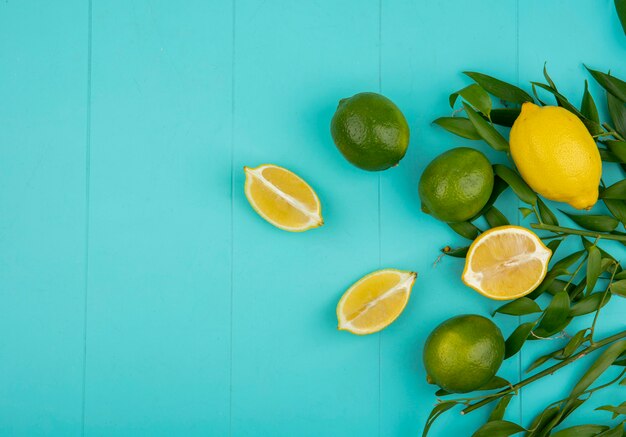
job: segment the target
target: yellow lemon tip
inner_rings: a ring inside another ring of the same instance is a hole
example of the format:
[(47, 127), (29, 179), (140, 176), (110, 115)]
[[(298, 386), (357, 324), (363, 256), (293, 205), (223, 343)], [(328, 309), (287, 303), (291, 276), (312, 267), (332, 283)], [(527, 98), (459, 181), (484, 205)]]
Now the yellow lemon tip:
[(522, 112), (527, 112), (534, 111), (540, 109), (540, 107), (534, 103), (532, 102), (526, 102), (522, 104)]

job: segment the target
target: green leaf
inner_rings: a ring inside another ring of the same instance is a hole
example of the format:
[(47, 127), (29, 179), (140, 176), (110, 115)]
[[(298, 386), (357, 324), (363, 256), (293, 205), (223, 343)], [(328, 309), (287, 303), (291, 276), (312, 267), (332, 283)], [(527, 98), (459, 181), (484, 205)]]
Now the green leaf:
[(539, 102), (541, 106), (546, 106), (546, 103), (539, 98), (535, 83), (531, 82), (532, 91), (535, 99)]
[(473, 240), (480, 234), (480, 230), (476, 226), (469, 222), (459, 222), (455, 223), (447, 223), (449, 227), (455, 231), (455, 232), (463, 237), (468, 239)]
[(496, 309), (494, 313), (498, 313), (512, 315), (516, 316), (542, 312), (542, 310), (538, 304), (533, 300), (526, 297), (522, 297), (517, 299), (503, 305)]
[(564, 348), (560, 358), (564, 359), (569, 357), (575, 353), (576, 351), (585, 340), (585, 336), (588, 330), (587, 328), (586, 328), (579, 331), (572, 337)]
[(616, 274), (614, 277), (615, 281), (616, 280), (626, 279), (626, 271), (621, 271), (621, 272)]
[(490, 197), (485, 205), (477, 215), (469, 221), (472, 221), (483, 215), (496, 201), (502, 192), (504, 192), (509, 186), (503, 179), (496, 175), (494, 175), (494, 185)]
[(547, 337), (561, 330), (564, 322), (568, 319), (570, 311), (570, 301), (568, 293), (563, 290), (555, 295), (550, 303), (544, 312), (544, 314), (538, 326), (534, 332), (540, 337)]
[(603, 190), (600, 194), (600, 197), (604, 199), (615, 199), (622, 200), (626, 199), (626, 180), (621, 180)]
[(605, 205), (611, 214), (623, 224), (626, 224), (626, 202), (621, 200), (611, 199), (602, 199)]
[(506, 127), (512, 127), (515, 121), (518, 117), (521, 111), (520, 108), (497, 108), (491, 110), (491, 120), (494, 124)]
[(606, 145), (609, 150), (618, 158), (620, 162), (626, 162), (626, 142), (618, 140), (606, 140), (601, 142)]
[(464, 246), (466, 247), (452, 248), (447, 247), (448, 251), (446, 248), (442, 249), (441, 250), (442, 253), (448, 256), (459, 258), (465, 258), (468, 250), (470, 246)]
[(533, 430), (525, 437), (535, 437), (544, 432), (544, 427), (552, 421), (556, 416), (560, 414), (560, 410), (558, 406), (554, 406), (546, 409), (541, 413), (535, 417), (529, 429)]
[(607, 93), (608, 110), (614, 126), (616, 130), (621, 136), (626, 137), (626, 107), (624, 103), (616, 98), (611, 94)]
[(476, 109), (489, 118), (492, 105), (491, 99), (488, 93), (478, 84), (472, 84), (450, 95), (450, 106), (453, 107), (459, 95), (474, 108)]
[(588, 83), (586, 79), (585, 82), (584, 92), (581, 104), (581, 112), (584, 117), (595, 122), (599, 124), (600, 122), (597, 107), (592, 96), (588, 90)]
[(461, 117), (441, 117), (432, 122), (435, 124), (458, 136), (472, 140), (480, 140), (481, 138), (471, 122), (467, 118)]
[(591, 313), (602, 307), (606, 305), (610, 299), (610, 295), (607, 294), (603, 299), (605, 292), (596, 292), (584, 297), (579, 301), (574, 304), (571, 309), (569, 315), (571, 317), (576, 317)]
[(556, 425), (561, 423), (579, 407), (584, 404), (585, 400), (578, 398), (570, 400), (564, 407), (561, 414), (557, 421)]
[(526, 430), (513, 422), (501, 420), (491, 421), (486, 423), (473, 434), (472, 437), (505, 437), (520, 433)]
[(426, 437), (432, 425), (437, 418), (442, 414), (457, 405), (457, 401), (444, 401), (446, 402), (441, 402), (436, 405), (431, 412), (427, 419), (422, 435), (422, 437)]
[(617, 295), (621, 297), (626, 297), (626, 279), (622, 279), (611, 284), (610, 289), (611, 293)]
[(569, 285), (566, 281), (558, 279), (555, 279), (546, 290), (547, 291), (551, 294), (553, 295), (560, 291), (564, 290), (567, 291), (570, 296), (572, 296), (570, 292), (575, 287), (570, 283)]
[(585, 250), (581, 250), (570, 254), (558, 261), (554, 264), (551, 270), (564, 270), (570, 267), (579, 260), (581, 256), (585, 253)]
[(596, 437), (623, 437), (624, 433), (624, 421), (613, 428), (596, 435)]
[(485, 212), (484, 216), (487, 222), (491, 228), (502, 226), (509, 225), (509, 223), (505, 216), (499, 211), (496, 207), (492, 206)]
[(590, 69), (589, 67), (585, 66), (594, 78), (604, 89), (623, 102), (626, 102), (626, 82), (614, 77), (596, 70)]
[(505, 342), (505, 360), (516, 354), (521, 348), (535, 325), (535, 322), (527, 322), (518, 326), (508, 338)]
[(497, 389), (505, 387), (511, 386), (511, 383), (507, 380), (498, 376), (494, 376), (488, 383), (484, 385), (477, 389), (479, 391), (485, 391)]
[(537, 204), (542, 221), (546, 224), (558, 226), (559, 224), (558, 220), (554, 214), (542, 200), (538, 196), (537, 200)]
[(591, 366), (574, 387), (569, 396), (571, 398), (576, 398), (589, 388), (594, 381), (626, 350), (626, 339), (618, 342), (614, 343), (607, 347)]
[(599, 232), (609, 232), (615, 230), (619, 223), (615, 218), (606, 215), (580, 214), (567, 213), (567, 212), (560, 210), (563, 213), (578, 225), (586, 229)]
[(526, 183), (517, 172), (502, 164), (495, 164), (493, 167), (495, 173), (505, 181), (519, 198), (526, 203), (533, 205), (537, 202), (537, 195)]
[(551, 87), (556, 90), (557, 89), (555, 84), (549, 75), (547, 71), (547, 62), (544, 62), (543, 73), (544, 77), (550, 86)]
[(500, 151), (509, 151), (509, 145), (506, 139), (487, 121), (482, 117), (467, 104), (463, 101), (463, 106), (469, 119), (482, 139), (494, 149)]
[(612, 418), (613, 419), (620, 415), (626, 415), (626, 402), (622, 402), (620, 405), (616, 406), (607, 405), (596, 408), (595, 410), (607, 411), (613, 413)]
[(487, 421), (493, 421), (502, 420), (504, 416), (506, 409), (510, 402), (513, 396), (511, 393), (502, 397), (498, 402), (492, 411)]
[(621, 24), (625, 34), (626, 34), (626, 0), (615, 0), (615, 5), (618, 17), (619, 17)]
[(604, 425), (579, 425), (563, 429), (551, 435), (551, 437), (592, 437), (597, 435), (598, 433), (609, 429), (609, 427)]
[(601, 273), (607, 271), (610, 267), (615, 265), (615, 261), (611, 259), (607, 258), (602, 258), (601, 261), (601, 267), (600, 269)]
[(583, 278), (573, 289), (569, 290), (568, 289), (568, 294), (570, 294), (571, 298), (572, 301), (577, 302), (583, 298), (584, 297), (583, 292), (586, 287), (586, 278)]
[(531, 209), (524, 207), (520, 207), (519, 210), (522, 214), (523, 218), (525, 218), (534, 213), (535, 212)]
[(591, 246), (588, 250), (587, 273), (587, 292), (590, 293), (592, 292), (594, 287), (601, 272), (601, 254), (599, 250), (596, 246)]
[(552, 240), (547, 244), (548, 250), (549, 248), (552, 253), (552, 257), (555, 254), (558, 248), (563, 241), (563, 239), (557, 238)]
[(528, 373), (534, 370), (542, 365), (546, 362), (555, 357), (558, 355), (559, 351), (556, 351), (539, 357), (532, 362), (530, 366), (526, 369), (526, 373)]
[(440, 397), (442, 397), (447, 396), (453, 394), (443, 389), (440, 389), (435, 392), (435, 396)]
[(602, 148), (598, 148), (600, 155), (602, 162), (619, 163), (622, 161), (614, 154), (609, 150)]
[(476, 72), (463, 72), (484, 88), (489, 93), (496, 97), (512, 103), (517, 103), (532, 102), (533, 100), (529, 94), (517, 87), (500, 80), (484, 74)]

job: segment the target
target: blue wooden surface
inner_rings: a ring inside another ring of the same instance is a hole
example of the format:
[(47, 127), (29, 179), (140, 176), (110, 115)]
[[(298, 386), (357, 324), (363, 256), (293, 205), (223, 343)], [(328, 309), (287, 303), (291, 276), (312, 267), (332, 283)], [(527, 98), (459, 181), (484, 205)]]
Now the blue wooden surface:
[[(463, 243), (446, 226), (419, 212), (416, 183), (425, 165), (443, 150), (466, 143), (430, 125), (433, 118), (450, 114), (446, 95), (467, 83), (460, 71), (480, 70), (518, 84), (539, 78), (544, 61), (566, 95), (581, 96), (584, 63), (626, 77), (626, 41), (609, 0), (486, 0), (471, 4), (463, 0), (239, 1), (82, 1), (46, 2), (9, 0), (0, 3), (0, 408), (0, 435), (22, 435), (401, 436), (418, 434), (434, 402), (433, 388), (426, 383), (420, 361), (424, 338), (437, 323), (459, 313), (489, 314), (497, 305), (460, 284), (461, 261), (445, 259), (433, 268), (440, 246)], [(412, 128), (411, 148), (399, 167), (380, 174), (360, 171), (343, 160), (332, 144), (328, 128), (337, 100), (360, 91), (380, 91), (401, 106)], [(266, 162), (287, 166), (309, 181), (322, 199), (326, 226), (303, 234), (288, 234), (271, 227), (252, 212), (243, 195), (243, 166)], [(334, 306), (345, 288), (364, 273), (385, 266), (417, 270), (420, 275), (406, 311), (398, 321), (380, 334), (360, 338), (335, 330)], [(581, 374), (579, 366), (523, 391), (508, 410), (508, 418), (525, 422)], [(487, 413), (482, 410), (464, 418), (452, 414), (442, 417), (431, 435), (470, 435)], [(548, 344), (539, 344), (503, 365), (501, 375), (514, 380)], [(603, 318), (603, 333), (623, 327), (624, 302), (615, 303)], [(518, 211), (511, 195), (499, 205), (513, 219)], [(507, 335), (519, 322), (510, 318), (495, 318)], [(599, 417), (585, 410), (571, 422)], [(614, 391), (593, 402), (610, 399)]]

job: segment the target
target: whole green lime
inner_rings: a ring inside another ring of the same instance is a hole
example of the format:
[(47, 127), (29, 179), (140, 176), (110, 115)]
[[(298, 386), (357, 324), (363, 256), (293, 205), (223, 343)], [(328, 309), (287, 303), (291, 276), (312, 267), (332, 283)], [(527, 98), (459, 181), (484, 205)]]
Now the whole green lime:
[(409, 141), (409, 129), (406, 119), (399, 109), (391, 100), (377, 93), (366, 92), (358, 94), (340, 101), (331, 122), (331, 134), (337, 148), (350, 163), (362, 169), (370, 171), (381, 171), (396, 165), (405, 155)]
[(465, 147), (460, 147), (448, 151), (438, 156), (426, 167), (419, 181), (419, 194), (421, 199), (423, 211), (442, 221), (449, 222), (459, 222), (468, 220), (475, 216), (486, 204), (492, 192), (494, 183), (494, 176), (492, 166), (486, 157), (477, 150)]
[(496, 374), (504, 358), (505, 342), (500, 330), (492, 321), (484, 317), (476, 315), (461, 315), (448, 320), (436, 327), (427, 339), (425, 344), (423, 358), (428, 381), (436, 384), (448, 392), (457, 393), (465, 393), (478, 389), (490, 381)]

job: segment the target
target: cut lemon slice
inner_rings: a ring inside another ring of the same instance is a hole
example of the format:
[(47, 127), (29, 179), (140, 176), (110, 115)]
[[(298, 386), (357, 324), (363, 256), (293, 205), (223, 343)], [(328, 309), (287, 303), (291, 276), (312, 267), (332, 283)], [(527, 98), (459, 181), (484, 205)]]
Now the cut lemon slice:
[(376, 271), (365, 276), (354, 284), (344, 293), (337, 306), (338, 329), (361, 335), (371, 334), (379, 331), (391, 324), (403, 311), (408, 301), (417, 274), (413, 272), (390, 269)]
[(255, 168), (243, 167), (246, 175), (245, 186), (245, 194), (249, 202), (255, 211), (268, 222), (281, 229), (293, 232), (301, 232), (324, 225), (321, 213), (321, 205), (318, 197), (314, 190), (302, 179), (287, 169), (275, 165), (267, 164)]
[(485, 296), (497, 300), (504, 300), (515, 299), (528, 294), (537, 288), (546, 275), (548, 265), (552, 252), (543, 243), (536, 234), (525, 228), (517, 226), (501, 226), (489, 230), (477, 237), (470, 247), (467, 253), (465, 267), (462, 277), (464, 283)]

